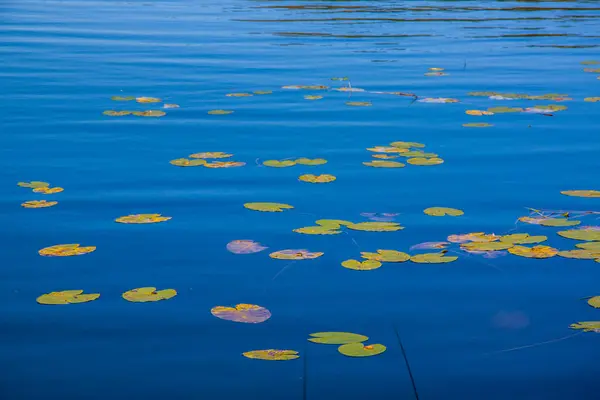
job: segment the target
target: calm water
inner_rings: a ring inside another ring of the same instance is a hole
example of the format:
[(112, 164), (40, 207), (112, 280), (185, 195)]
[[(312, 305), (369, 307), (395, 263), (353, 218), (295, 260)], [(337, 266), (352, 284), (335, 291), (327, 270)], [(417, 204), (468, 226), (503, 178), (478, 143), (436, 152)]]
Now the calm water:
[[(584, 72), (580, 61), (600, 59), (600, 3), (593, 1), (191, 1), (3, 1), (0, 5), (1, 65), (0, 208), (2, 261), (0, 269), (0, 397), (7, 399), (100, 398), (239, 399), (412, 399), (414, 393), (394, 329), (399, 330), (421, 399), (597, 399), (600, 347), (596, 333), (573, 335), (569, 323), (600, 320), (600, 313), (579, 299), (600, 293), (600, 265), (592, 261), (558, 258), (535, 260), (510, 255), (492, 259), (460, 252), (458, 261), (450, 264), (386, 264), (375, 271), (359, 272), (341, 268), (340, 262), (379, 248), (407, 251), (415, 243), (444, 240), (449, 234), (484, 231), (501, 234), (515, 229), (515, 221), (531, 207), (544, 210), (598, 210), (598, 200), (563, 196), (561, 189), (599, 189), (600, 103), (583, 102), (583, 97), (600, 96), (598, 74)], [(446, 161), (443, 165), (397, 169), (369, 168), (361, 164), (372, 157), (366, 148), (399, 140), (422, 142)], [(291, 231), (325, 217), (365, 222), (364, 212), (395, 213), (405, 229), (394, 233), (354, 232), (329, 236), (300, 235)], [(568, 109), (551, 117), (524, 113), (471, 117), (464, 110), (503, 106), (529, 107), (557, 103), (549, 100), (494, 100), (466, 95), (472, 91), (569, 95)], [(333, 347), (307, 343), (308, 333), (328, 330), (363, 333), (389, 349), (379, 357), (347, 359)], [(109, 100), (114, 95), (153, 96), (181, 106), (161, 118), (107, 117), (103, 110), (158, 108)], [(212, 317), (212, 306), (255, 303), (269, 308), (274, 316), (264, 324), (237, 324)], [(168, 161), (201, 151), (226, 151), (247, 166), (227, 169), (177, 168)], [(103, 297), (91, 303), (58, 307), (37, 305), (35, 298), (45, 292), (78, 288)], [(143, 285), (177, 289), (178, 296), (168, 301), (140, 304), (124, 302), (120, 293)], [(351, 94), (351, 101), (372, 102), (372, 107), (348, 107), (349, 92), (284, 90), (285, 85), (345, 86), (331, 77), (350, 77), (352, 86), (367, 90)], [(94, 253), (78, 257), (40, 258), (37, 250), (63, 242), (98, 246)], [(272, 348), (299, 350), (301, 359), (278, 363), (245, 359), (243, 351)], [(327, 165), (276, 169), (259, 166), (262, 160), (302, 157), (326, 157)], [(326, 253), (322, 258), (291, 263), (267, 257), (270, 251), (299, 247)], [(168, 223), (144, 225), (116, 225), (114, 218), (134, 213), (159, 213), (174, 217)], [(269, 247), (267, 251), (249, 255), (230, 254), (224, 247), (234, 239), (254, 239)], [(547, 235), (549, 245), (570, 250), (575, 242), (556, 236), (556, 229), (520, 224), (517, 231)], [(243, 209), (243, 203), (257, 201), (284, 202), (296, 207), (284, 213), (260, 213)], [(43, 180), (66, 190), (46, 197), (16, 186), (17, 181)], [(427, 104), (405, 97), (372, 92), (411, 92), (421, 97), (457, 97), (459, 104)], [(433, 218), (422, 213), (430, 205), (464, 209), (464, 217)], [(318, 186), (297, 181), (301, 173), (334, 173), (338, 181)], [(19, 203), (43, 198), (60, 201), (54, 208), (24, 209)], [(224, 94), (271, 89), (272, 95), (236, 98)], [(468, 129), (462, 123), (491, 122), (491, 129)], [(446, 68), (447, 76), (423, 76), (432, 67)], [(211, 109), (236, 110), (229, 116), (207, 115)], [(508, 352), (499, 351), (541, 342), (550, 343)], [(306, 94), (325, 96), (321, 101), (304, 100)], [(591, 216), (583, 224), (598, 224)]]

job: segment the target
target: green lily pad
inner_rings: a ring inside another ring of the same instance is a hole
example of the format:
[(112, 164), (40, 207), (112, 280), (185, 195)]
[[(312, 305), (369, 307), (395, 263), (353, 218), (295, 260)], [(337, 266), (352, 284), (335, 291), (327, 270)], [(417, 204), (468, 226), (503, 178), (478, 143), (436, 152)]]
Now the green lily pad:
[(305, 158), (300, 158), (295, 160), (295, 163), (301, 165), (313, 166), (322, 165), (327, 163), (327, 160), (320, 158), (313, 159)]
[(130, 113), (134, 115), (136, 116), (147, 117), (161, 117), (167, 114), (163, 111), (157, 110), (147, 110), (145, 111), (134, 111)]
[(245, 352), (243, 354), (244, 357), (252, 359), (256, 359), (274, 361), (282, 361), (291, 360), (299, 358), (297, 351), (289, 350), (284, 350), (269, 349), (265, 350), (257, 350)]
[(356, 107), (368, 107), (372, 106), (372, 103), (370, 102), (362, 102), (350, 101), (345, 103), (347, 104), (345, 105)]
[(361, 271), (378, 269), (382, 266), (381, 262), (373, 260), (358, 261), (358, 260), (349, 259), (342, 262), (341, 265), (345, 268), (355, 270), (361, 270)]
[(347, 226), (353, 224), (353, 222), (344, 220), (326, 219), (322, 219), (315, 221), (316, 224), (324, 227), (328, 227), (330, 229), (337, 229), (341, 227), (339, 226)]
[(492, 127), (495, 125), (488, 123), (466, 123), (462, 125), (463, 127), (474, 128), (481, 128)]
[(542, 105), (534, 106), (535, 110), (536, 109), (551, 111), (562, 111), (567, 109), (567, 107), (568, 106), (551, 104), (552, 105)]
[(584, 259), (596, 259), (600, 258), (600, 251), (588, 250), (582, 249), (577, 250), (563, 251), (558, 252), (558, 255), (565, 258)]
[(184, 158), (183, 158), (178, 159), (172, 160), (171, 159), (170, 164), (181, 167), (191, 167), (202, 166), (206, 164), (206, 160), (202, 159), (194, 159), (192, 160)]
[(130, 101), (135, 100), (135, 97), (133, 96), (113, 96), (112, 95), (111, 100), (116, 101)]
[(291, 160), (280, 160), (282, 161), (276, 160), (267, 160), (263, 162), (263, 165), (270, 167), (280, 168), (289, 167), (296, 165), (296, 162)]
[(293, 232), (304, 234), (319, 235), (332, 235), (341, 233), (337, 228), (330, 225), (320, 226), (311, 226), (294, 229)]
[(398, 148), (401, 148), (408, 149), (412, 147), (417, 148), (424, 148), (425, 146), (424, 144), (416, 142), (395, 141), (395, 142), (390, 143), (390, 146)]
[(281, 212), (286, 209), (293, 209), (294, 207), (290, 205), (282, 203), (258, 202), (254, 203), (244, 203), (244, 207), (251, 210), (265, 212)]
[(344, 355), (350, 357), (366, 357), (375, 356), (381, 354), (386, 351), (386, 346), (380, 344), (364, 345), (361, 343), (350, 343), (342, 345), (338, 348), (339, 352)]
[(522, 108), (501, 107), (491, 107), (493, 108), (488, 108), (487, 111), (492, 112), (496, 114), (503, 113), (516, 113), (524, 111), (524, 109)]
[(545, 236), (539, 235), (541, 236), (531, 236), (525, 232), (520, 234), (514, 234), (502, 236), (500, 239), (501, 242), (516, 244), (534, 244), (543, 242), (549, 239)]
[(361, 223), (351, 224), (347, 226), (349, 229), (363, 231), (376, 231), (380, 232), (387, 231), (397, 231), (405, 228), (396, 223), (390, 222), (363, 222)]
[(406, 162), (412, 165), (425, 166), (437, 165), (441, 164), (445, 161), (444, 160), (440, 158), (427, 158), (420, 157), (416, 158), (409, 158)]
[(591, 307), (596, 308), (600, 308), (600, 296), (592, 296), (594, 297), (589, 298), (587, 302)]
[(510, 253), (522, 257), (530, 258), (543, 259), (553, 257), (558, 254), (558, 250), (549, 246), (539, 245), (531, 247), (524, 246), (518, 245), (509, 248), (508, 251)]
[(19, 182), (16, 184), (20, 187), (31, 188), (33, 189), (50, 187), (49, 186), (50, 184), (46, 182), (36, 181), (32, 181), (30, 182)]
[(410, 261), (417, 263), (430, 263), (434, 264), (441, 263), (447, 263), (455, 261), (459, 258), (455, 256), (445, 256), (444, 253), (426, 253), (424, 254), (420, 254), (411, 256)]
[(393, 250), (377, 250), (377, 253), (365, 252), (361, 252), (361, 256), (366, 259), (371, 260), (382, 262), (404, 262), (410, 260), (410, 255), (399, 251)]
[(542, 218), (541, 220), (540, 218), (538, 224), (543, 226), (554, 227), (561, 227), (574, 226), (578, 225), (582, 222), (581, 221), (575, 220), (569, 220), (565, 218)]
[(577, 330), (582, 330), (585, 332), (599, 332), (600, 334), (600, 321), (586, 321), (582, 322), (578, 322), (570, 325), (569, 328)]
[(399, 154), (400, 156), (410, 158), (416, 157), (415, 158), (421, 157), (426, 158), (437, 158), (438, 154), (433, 153), (429, 153), (418, 150), (412, 150), (414, 151), (403, 152)]
[(600, 251), (600, 242), (584, 242), (586, 243), (582, 243), (576, 244), (576, 247), (587, 250)]
[(600, 191), (596, 190), (569, 190), (567, 191), (561, 191), (561, 194), (569, 196), (577, 197), (596, 198), (600, 198)]
[(367, 162), (363, 162), (364, 165), (372, 167), (381, 168), (401, 168), (405, 166), (405, 164), (398, 162), (393, 161), (389, 161), (373, 160), (374, 161)]
[(494, 251), (505, 250), (510, 248), (514, 246), (514, 244), (510, 242), (470, 242), (461, 244), (461, 248), (470, 251)]
[(333, 344), (337, 345), (353, 343), (358, 343), (363, 342), (369, 339), (367, 336), (352, 333), (344, 332), (319, 332), (315, 333), (311, 333), (308, 341), (315, 343), (322, 344)]
[(215, 109), (217, 110), (212, 110), (208, 111), (208, 114), (211, 115), (226, 115), (234, 113), (235, 112), (231, 110), (227, 110)]
[(600, 241), (600, 230), (590, 229), (572, 229), (574, 230), (559, 231), (558, 234), (563, 237), (576, 240), (593, 241)]
[(462, 210), (458, 209), (443, 207), (431, 207), (424, 210), (424, 213), (431, 216), (461, 216), (465, 214)]
[(274, 93), (271, 91), (253, 91), (253, 94), (258, 95), (268, 95)]
[(111, 110), (107, 110), (103, 112), (104, 115), (111, 116), (125, 116), (130, 115), (133, 113), (130, 111), (121, 111)]

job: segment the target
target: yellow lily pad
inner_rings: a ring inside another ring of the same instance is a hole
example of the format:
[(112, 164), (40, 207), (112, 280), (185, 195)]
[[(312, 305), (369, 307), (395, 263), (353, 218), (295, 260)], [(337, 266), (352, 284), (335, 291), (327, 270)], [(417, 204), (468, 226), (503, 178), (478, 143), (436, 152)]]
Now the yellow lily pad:
[(342, 232), (336, 229), (338, 228), (331, 225), (327, 225), (323, 226), (318, 226), (311, 226), (294, 229), (293, 232), (304, 234), (319, 235), (328, 235), (339, 234)]
[(268, 95), (274, 93), (271, 91), (253, 91), (253, 94), (258, 95)]
[(262, 202), (254, 202), (250, 203), (244, 203), (244, 207), (251, 210), (263, 212), (282, 212), (287, 209), (293, 209), (294, 207), (290, 205), (282, 203)]
[(179, 159), (172, 160), (171, 159), (170, 164), (181, 167), (191, 167), (202, 166), (206, 164), (206, 160), (202, 159), (200, 159), (190, 160), (185, 158), (181, 158)]
[(250, 97), (254, 95), (250, 93), (249, 93), (230, 93), (225, 95), (228, 97)]
[(50, 188), (46, 187), (41, 187), (33, 189), (33, 192), (37, 193), (48, 194), (53, 194), (63, 192), (64, 190), (63, 188), (59, 187)]
[(27, 201), (21, 204), (22, 207), (27, 208), (44, 208), (51, 207), (59, 203), (56, 201), (37, 200), (33, 200), (31, 201)]
[(565, 218), (542, 218), (538, 220), (538, 224), (543, 226), (554, 227), (561, 227), (574, 226), (578, 225), (582, 222), (581, 221), (575, 220), (569, 220)]
[(444, 160), (440, 158), (424, 158), (421, 157), (417, 158), (409, 158), (406, 162), (412, 165), (425, 166), (437, 165), (441, 164), (445, 161)]
[(564, 251), (558, 251), (558, 255), (565, 258), (584, 259), (596, 259), (600, 258), (600, 251), (589, 250), (581, 249), (576, 250)]
[(90, 253), (96, 250), (95, 246), (80, 247), (80, 244), (63, 244), (59, 245), (56, 245), (44, 248), (38, 251), (39, 255), (43, 256), (52, 257), (56, 257), (77, 256)]
[(494, 251), (505, 250), (510, 248), (514, 246), (514, 244), (510, 242), (470, 242), (461, 244), (461, 248), (468, 251)]
[(291, 360), (299, 358), (297, 351), (289, 350), (266, 349), (268, 350), (255, 350), (242, 353), (244, 357), (252, 359), (256, 359), (274, 361), (282, 361)]
[(532, 247), (529, 247), (517, 245), (508, 249), (508, 252), (514, 255), (530, 258), (536, 258), (540, 259), (553, 257), (558, 254), (558, 250), (554, 248), (547, 246), (540, 245)]
[(300, 175), (299, 180), (302, 181), (312, 183), (327, 183), (332, 182), (336, 180), (336, 177), (332, 175), (326, 174), (316, 175), (310, 174)]
[(570, 325), (569, 328), (577, 330), (582, 330), (585, 332), (600, 332), (600, 321), (585, 321), (583, 322), (578, 322)]
[(323, 96), (313, 95), (306, 95), (305, 94), (304, 99), (309, 100), (319, 100), (323, 98)]
[(587, 302), (591, 307), (596, 308), (600, 308), (600, 296), (593, 296), (587, 300)]
[(320, 257), (325, 253), (321, 252), (311, 252), (307, 250), (303, 249), (291, 249), (287, 250), (283, 250), (274, 252), (269, 255), (272, 259), (289, 260), (299, 260), (314, 259)]
[(113, 96), (112, 95), (111, 100), (116, 101), (130, 101), (135, 100), (135, 97), (133, 96)]
[(441, 263), (447, 263), (456, 261), (459, 258), (455, 256), (445, 256), (445, 252), (439, 253), (427, 253), (415, 255), (410, 257), (410, 262), (421, 263), (430, 263), (434, 264)]
[(420, 158), (418, 157), (427, 158), (434, 158), (438, 157), (438, 154), (434, 153), (429, 153), (418, 150), (412, 150), (414, 151), (405, 152), (401, 153), (400, 156), (410, 158)]
[(386, 346), (379, 344), (364, 345), (363, 343), (350, 343), (342, 345), (338, 348), (339, 352), (344, 355), (350, 357), (366, 357), (375, 356), (381, 354), (386, 351)]
[(114, 116), (114, 117), (131, 115), (134, 112), (130, 111), (123, 111), (109, 110), (105, 110), (107, 111), (103, 111), (103, 115), (110, 116)]
[(594, 190), (570, 190), (568, 191), (561, 191), (561, 194), (569, 196), (577, 197), (594, 198), (600, 198), (600, 191)]
[(161, 99), (152, 97), (137, 97), (136, 100), (136, 102), (141, 103), (157, 103), (161, 102)]
[(350, 259), (342, 262), (341, 265), (345, 268), (355, 270), (361, 270), (361, 271), (378, 269), (382, 266), (381, 262), (374, 260), (366, 260), (361, 262), (361, 261)]
[(300, 165), (313, 166), (322, 165), (327, 163), (327, 159), (318, 158), (314, 159), (304, 158), (299, 158), (295, 160), (295, 163)]
[(414, 147), (415, 148), (424, 148), (425, 146), (424, 144), (416, 142), (395, 141), (395, 142), (390, 143), (390, 146), (398, 148), (407, 149)]
[(396, 156), (385, 154), (375, 154), (371, 156), (379, 159), (395, 159), (399, 157), (400, 156)]
[(173, 218), (171, 217), (166, 217), (159, 214), (134, 214), (120, 217), (115, 220), (115, 222), (126, 224), (141, 224), (158, 223), (167, 221)]
[(490, 112), (497, 114), (500, 113), (515, 113), (522, 112), (525, 110), (522, 108), (516, 108), (506, 107), (502, 106), (504, 107), (496, 107), (488, 108), (487, 111)]
[(358, 343), (363, 342), (369, 339), (368, 337), (363, 335), (346, 332), (319, 332), (310, 334), (311, 338), (307, 340), (314, 343), (323, 344), (332, 344), (337, 345), (353, 343)]
[(167, 114), (163, 111), (159, 110), (147, 110), (145, 111), (135, 111), (131, 113), (136, 116), (147, 117), (161, 117)]
[(360, 107), (368, 107), (372, 106), (372, 103), (370, 102), (361, 102), (353, 101), (349, 101), (345, 103), (347, 106)]
[(431, 216), (461, 216), (465, 214), (462, 210), (458, 209), (443, 207), (431, 207), (424, 210), (424, 213)]
[(360, 223), (354, 223), (346, 226), (350, 229), (361, 231), (384, 232), (396, 231), (405, 229), (397, 223), (391, 222), (362, 222)]
[(576, 247), (587, 250), (598, 251), (600, 251), (600, 242), (596, 242), (598, 241), (594, 242), (588, 242), (576, 244)]
[(230, 110), (214, 109), (216, 110), (212, 110), (208, 111), (208, 114), (211, 115), (226, 115), (234, 113), (234, 111)]
[(394, 161), (390, 161), (372, 160), (374, 161), (367, 162), (363, 162), (363, 165), (370, 166), (368, 167), (383, 168), (400, 168), (405, 167), (405, 164), (398, 162)]
[(156, 287), (141, 287), (143, 288), (138, 288), (127, 291), (122, 294), (122, 298), (130, 302), (153, 302), (170, 299), (176, 296), (177, 294), (176, 290), (172, 289), (156, 290)]
[(378, 249), (376, 253), (368, 252), (361, 252), (361, 257), (369, 260), (373, 260), (381, 262), (404, 262), (410, 260), (410, 255), (406, 254), (406, 253), (394, 250), (384, 250)]
[(203, 164), (204, 167), (209, 168), (224, 168), (241, 167), (247, 164), (245, 162), (225, 161), (214, 161), (212, 162)]
[(432, 67), (433, 68), (429, 68), (429, 71), (444, 71), (444, 68)]
[(263, 162), (263, 165), (270, 167), (280, 168), (289, 167), (296, 165), (296, 162), (292, 160), (280, 160), (282, 161), (276, 160), (267, 160)]
[(593, 241), (600, 241), (600, 230), (593, 229), (589, 228), (585, 228), (581, 229), (576, 229), (556, 232), (561, 236), (567, 238), (576, 240)]
[(374, 146), (376, 147), (367, 148), (368, 151), (379, 153), (405, 153), (409, 152), (409, 149), (405, 148), (401, 148), (390, 146)]
[(600, 97), (588, 97), (584, 98), (584, 101), (587, 102), (600, 102)]
[(353, 222), (344, 220), (328, 219), (321, 219), (314, 222), (318, 225), (325, 226), (329, 227), (333, 229), (337, 229), (341, 226), (347, 226), (353, 224)]
[(474, 128), (482, 128), (491, 127), (495, 126), (493, 124), (485, 123), (466, 123), (462, 125), (463, 127)]
[(468, 115), (475, 116), (485, 116), (494, 115), (494, 113), (489, 111), (479, 110), (467, 110), (464, 112)]
[(228, 158), (233, 156), (233, 154), (231, 154), (223, 152), (202, 152), (200, 153), (196, 153), (189, 155), (190, 158), (201, 159), (213, 159)]
[(34, 189), (39, 188), (44, 188), (49, 187), (50, 184), (46, 182), (36, 181), (33, 181), (29, 182), (19, 182), (16, 184), (20, 187), (30, 188)]
[(518, 234), (505, 235), (499, 238), (501, 242), (516, 244), (534, 244), (543, 242), (549, 239), (545, 236), (539, 235), (541, 236), (531, 236), (526, 233), (522, 233)]
[(98, 299), (100, 296), (100, 294), (83, 294), (83, 290), (66, 290), (68, 291), (52, 292), (39, 296), (36, 300), (39, 304), (48, 305), (74, 304), (81, 303), (89, 302)]

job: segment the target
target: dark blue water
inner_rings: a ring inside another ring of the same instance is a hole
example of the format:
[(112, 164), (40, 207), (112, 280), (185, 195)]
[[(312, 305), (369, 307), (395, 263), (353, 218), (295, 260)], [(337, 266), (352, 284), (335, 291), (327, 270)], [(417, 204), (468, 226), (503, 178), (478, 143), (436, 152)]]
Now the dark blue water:
[[(450, 264), (387, 264), (371, 272), (342, 269), (340, 262), (380, 248), (406, 251), (423, 241), (443, 241), (450, 234), (485, 231), (500, 234), (514, 230), (516, 218), (528, 214), (528, 209), (598, 211), (598, 200), (561, 196), (561, 189), (599, 189), (600, 103), (583, 102), (584, 97), (600, 96), (599, 74), (583, 72), (582, 60), (600, 60), (600, 3), (593, 1), (180, 1), (68, 1), (20, 0), (0, 3), (1, 114), (0, 153), (0, 356), (0, 397), (4, 399), (104, 398), (235, 399), (409, 399), (415, 397), (395, 330), (400, 333), (421, 399), (597, 399), (600, 347), (596, 333), (572, 335), (571, 322), (600, 320), (600, 312), (579, 299), (600, 294), (600, 265), (591, 261), (556, 257), (542, 261), (509, 255), (491, 260), (459, 251), (459, 260)], [(372, 157), (366, 148), (398, 140), (423, 142), (446, 161), (441, 166), (371, 169), (361, 164)], [(397, 213), (404, 230), (390, 233), (356, 232), (330, 236), (304, 236), (291, 231), (325, 217), (365, 222), (364, 212)], [(546, 116), (522, 112), (474, 118), (464, 110), (557, 104), (547, 100), (494, 100), (466, 95), (473, 91), (568, 95), (567, 110)], [(378, 357), (351, 359), (338, 354), (335, 347), (307, 343), (308, 333), (328, 330), (363, 333), (389, 349)], [(202, 151), (227, 151), (248, 164), (240, 169), (175, 168), (168, 161)], [(157, 109), (157, 105), (112, 102), (114, 96), (151, 96), (182, 106), (161, 118), (107, 117), (101, 112), (112, 109)], [(270, 309), (274, 317), (262, 324), (237, 324), (212, 317), (212, 306), (255, 303)], [(41, 306), (34, 299), (45, 292), (78, 288), (102, 296), (97, 302), (66, 306)], [(373, 107), (348, 107), (348, 92), (283, 90), (282, 85), (345, 85), (331, 77), (350, 77), (351, 85), (367, 91), (351, 94), (351, 101), (371, 101)], [(144, 305), (122, 300), (123, 291), (142, 286), (177, 289), (178, 297)], [(64, 242), (97, 246), (96, 252), (78, 257), (39, 257), (38, 249)], [(243, 351), (272, 348), (299, 350), (301, 359), (278, 363), (245, 359)], [(293, 263), (268, 258), (269, 251), (300, 247), (326, 253), (321, 258)], [(323, 156), (327, 165), (276, 169), (259, 166), (262, 160)], [(138, 213), (160, 213), (173, 218), (164, 224), (117, 225), (115, 217)], [(228, 241), (253, 238), (270, 249), (253, 255), (235, 255), (224, 249)], [(556, 228), (518, 225), (517, 231), (547, 235), (551, 246), (570, 250), (575, 242), (556, 236)], [(284, 202), (296, 207), (284, 213), (259, 213), (243, 209), (243, 203), (258, 201)], [(41, 180), (66, 189), (62, 193), (44, 196), (16, 186), (17, 181)], [(429, 104), (375, 92), (411, 92), (420, 97), (457, 97), (459, 104)], [(421, 212), (432, 205), (464, 209), (464, 217), (433, 218)], [(303, 173), (328, 173), (338, 176), (333, 184), (313, 185), (296, 180)], [(36, 199), (58, 200), (56, 207), (25, 210), (19, 203)], [(226, 93), (271, 90), (271, 95), (235, 98)], [(484, 129), (463, 128), (469, 122), (490, 122), (495, 126)], [(445, 68), (446, 76), (423, 76), (432, 67)], [(235, 110), (230, 116), (207, 115), (211, 109)], [(325, 96), (321, 101), (304, 100), (306, 94)], [(593, 215), (585, 217), (584, 225), (598, 224)], [(500, 351), (543, 342), (549, 343), (505, 352)]]

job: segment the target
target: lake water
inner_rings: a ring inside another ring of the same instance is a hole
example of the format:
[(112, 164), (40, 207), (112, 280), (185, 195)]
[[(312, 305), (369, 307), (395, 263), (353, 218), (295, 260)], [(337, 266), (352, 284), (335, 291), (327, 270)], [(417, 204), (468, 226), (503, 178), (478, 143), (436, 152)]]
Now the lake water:
[[(471, 232), (547, 234), (547, 244), (566, 251), (577, 242), (556, 235), (557, 228), (515, 223), (532, 208), (543, 210), (598, 211), (599, 199), (563, 196), (563, 189), (600, 189), (600, 105), (583, 99), (600, 96), (600, 73), (586, 72), (581, 62), (600, 59), (600, 4), (595, 1), (274, 1), (225, 0), (95, 1), (11, 0), (0, 3), (1, 67), (0, 204), (2, 262), (0, 269), (0, 396), (4, 399), (104, 398), (157, 399), (410, 399), (416, 397), (396, 333), (401, 337), (420, 399), (597, 399), (600, 347), (598, 334), (568, 329), (573, 322), (600, 320), (600, 313), (581, 298), (600, 294), (600, 265), (593, 261), (563, 258), (531, 259), (508, 254), (493, 259), (464, 252), (454, 243), (447, 250), (459, 260), (446, 264), (388, 263), (373, 271), (353, 271), (340, 266), (345, 259), (360, 259), (360, 252), (391, 249), (417, 254), (409, 247), (426, 241), (445, 241), (448, 235)], [(443, 165), (370, 168), (361, 163), (374, 159), (366, 149), (395, 141), (419, 142), (444, 159)], [(303, 235), (291, 231), (322, 218), (368, 221), (364, 213), (392, 213), (405, 229), (393, 232), (344, 231), (336, 235)], [(321, 331), (355, 331), (388, 348), (377, 357), (349, 358), (338, 353), (336, 346), (307, 343), (308, 334)], [(241, 324), (214, 318), (211, 307), (254, 303), (268, 308), (273, 316), (262, 324)], [(168, 161), (207, 151), (224, 151), (247, 165), (237, 168), (178, 168)], [(102, 296), (94, 302), (60, 306), (40, 306), (35, 299), (44, 293), (78, 288)], [(122, 292), (145, 286), (176, 289), (179, 295), (167, 301), (140, 304), (123, 301)], [(269, 348), (298, 350), (300, 359), (274, 363), (244, 358), (242, 352)], [(95, 252), (77, 257), (41, 257), (37, 251), (65, 242), (98, 247)], [(565, 111), (500, 113), (490, 116), (468, 116), (465, 111), (501, 107), (529, 108), (552, 104), (567, 105)], [(293, 262), (271, 259), (268, 253), (286, 248), (325, 252), (321, 258)], [(173, 219), (159, 224), (127, 225), (115, 223), (115, 217), (158, 212)], [(560, 94), (557, 100), (501, 100), (467, 94), (484, 91), (533, 95)], [(262, 161), (302, 157), (328, 159), (326, 165), (269, 168)], [(226, 250), (228, 241), (250, 238), (270, 248), (254, 254), (234, 254)], [(254, 212), (243, 207), (247, 202), (280, 202), (295, 206), (281, 213)], [(16, 185), (18, 181), (44, 181), (65, 191), (47, 196)], [(164, 110), (164, 117), (106, 116), (104, 110)], [(463, 209), (461, 217), (431, 217), (422, 212), (433, 205)], [(338, 180), (324, 185), (299, 182), (298, 175), (333, 174)], [(112, 96), (158, 97), (159, 104), (111, 101)], [(19, 206), (24, 200), (58, 200), (52, 208), (29, 209)], [(330, 90), (281, 89), (289, 85), (326, 85)], [(273, 91), (267, 95), (228, 98), (227, 93)], [(458, 99), (457, 103), (429, 103), (415, 100), (440, 97)], [(598, 225), (597, 215), (582, 216), (582, 225)], [(488, 128), (467, 128), (463, 123), (492, 123)], [(214, 109), (234, 110), (230, 115), (208, 115)], [(426, 76), (430, 68), (444, 68), (443, 74)], [(347, 106), (348, 102), (371, 102), (369, 107)], [(163, 103), (177, 103), (181, 108), (162, 109)], [(331, 90), (351, 86), (365, 92)]]

